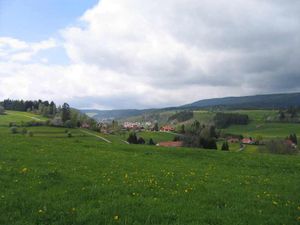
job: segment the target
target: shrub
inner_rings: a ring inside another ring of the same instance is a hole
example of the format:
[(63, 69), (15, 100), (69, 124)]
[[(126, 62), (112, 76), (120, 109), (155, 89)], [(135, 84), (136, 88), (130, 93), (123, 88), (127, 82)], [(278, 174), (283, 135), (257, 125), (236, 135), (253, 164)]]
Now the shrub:
[(139, 144), (145, 144), (145, 140), (141, 137), (140, 136), (137, 142)]
[(70, 131), (67, 129), (66, 128), (64, 132), (67, 133)]
[(151, 145), (155, 145), (155, 143), (151, 137), (148, 144)]
[(68, 132), (67, 135), (68, 138), (71, 138), (72, 137), (72, 133), (70, 132)]
[(12, 128), (10, 129), (12, 134), (14, 134), (18, 133), (18, 131), (17, 127), (13, 126), (14, 127), (10, 127)]
[(65, 120), (64, 126), (67, 128), (72, 128), (73, 126), (72, 121), (71, 120), (67, 120), (66, 122)]
[(9, 122), (9, 127), (16, 127), (16, 123), (14, 122)]
[(229, 151), (229, 147), (228, 142), (224, 142), (222, 145), (222, 146), (221, 150), (225, 151)]
[(138, 140), (135, 132), (131, 132), (129, 135), (128, 139), (127, 137), (127, 142), (131, 144), (138, 144)]
[(4, 107), (0, 106), (0, 113), (1, 115), (5, 114), (5, 110)]
[(292, 145), (288, 142), (285, 140), (271, 140), (266, 144), (266, 148), (269, 153), (278, 154), (296, 154), (298, 151), (297, 147)]
[(23, 135), (27, 134), (27, 129), (25, 128), (23, 128), (21, 132)]
[(34, 135), (35, 134), (31, 131), (28, 131), (27, 133), (29, 137), (33, 137)]

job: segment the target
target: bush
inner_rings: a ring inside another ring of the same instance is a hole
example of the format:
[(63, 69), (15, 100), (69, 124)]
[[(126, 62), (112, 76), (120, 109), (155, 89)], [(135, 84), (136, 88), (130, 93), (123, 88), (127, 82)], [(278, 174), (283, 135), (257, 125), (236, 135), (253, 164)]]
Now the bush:
[(13, 126), (14, 127), (10, 127), (12, 128), (10, 129), (12, 134), (14, 134), (18, 133), (18, 131), (17, 127)]
[(21, 132), (23, 135), (27, 134), (27, 129), (25, 128), (23, 128)]
[(297, 147), (292, 145), (288, 142), (285, 140), (271, 140), (266, 144), (266, 148), (269, 153), (278, 154), (294, 154), (298, 153), (298, 151)]
[(155, 145), (155, 143), (151, 137), (148, 144), (151, 145)]
[(68, 132), (67, 135), (68, 138), (71, 138), (72, 137), (72, 133), (70, 132)]
[(16, 123), (14, 122), (9, 122), (9, 127), (16, 127)]
[(131, 144), (138, 144), (138, 140), (135, 132), (131, 132), (129, 135), (128, 139), (127, 137), (127, 142)]
[(70, 131), (67, 129), (66, 128), (64, 132), (67, 133)]
[(4, 107), (0, 106), (0, 113), (1, 115), (5, 114), (5, 112)]
[(137, 142), (139, 144), (145, 144), (145, 140), (141, 137), (140, 136)]
[(221, 150), (225, 151), (229, 151), (229, 147), (228, 142), (224, 142), (222, 145), (222, 146)]
[(64, 127), (68, 128), (72, 128), (73, 126), (72, 121), (71, 120), (67, 120), (64, 124)]
[(33, 137), (34, 135), (35, 134), (31, 131), (28, 131), (27, 133), (29, 137)]
[(44, 122), (40, 121), (36, 121), (32, 120), (34, 121), (29, 121), (24, 124), (23, 125), (27, 127), (42, 126), (46, 125), (45, 124)]

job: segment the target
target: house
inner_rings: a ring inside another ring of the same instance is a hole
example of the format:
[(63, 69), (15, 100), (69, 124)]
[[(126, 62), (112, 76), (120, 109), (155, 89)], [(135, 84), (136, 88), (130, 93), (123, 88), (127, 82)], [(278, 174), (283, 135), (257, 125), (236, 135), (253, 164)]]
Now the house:
[(296, 149), (297, 147), (297, 145), (292, 141), (288, 139), (288, 140), (285, 141), (285, 142), (288, 146), (293, 148)]
[(181, 141), (169, 141), (167, 142), (161, 142), (157, 144), (157, 146), (166, 147), (181, 147), (183, 146), (183, 142)]
[(169, 125), (166, 125), (162, 127), (161, 126), (160, 131), (165, 132), (170, 132), (175, 131), (175, 128), (174, 128)]
[(134, 130), (141, 129), (143, 128), (141, 124), (142, 123), (136, 122), (124, 122), (123, 127), (124, 128), (129, 130), (134, 129)]
[(243, 144), (254, 144), (255, 142), (256, 141), (251, 138), (243, 138), (242, 141)]
[(89, 129), (90, 127), (91, 126), (87, 123), (83, 123), (81, 126), (81, 128), (84, 128)]

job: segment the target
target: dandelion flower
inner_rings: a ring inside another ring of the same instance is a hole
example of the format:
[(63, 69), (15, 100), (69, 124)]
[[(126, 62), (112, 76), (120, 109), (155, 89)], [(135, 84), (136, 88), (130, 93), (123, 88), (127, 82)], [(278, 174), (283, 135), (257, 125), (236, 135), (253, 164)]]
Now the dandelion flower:
[(114, 220), (119, 220), (119, 216), (117, 214), (115, 217), (114, 215)]
[(28, 169), (27, 168), (23, 168), (21, 172), (24, 173), (28, 172)]

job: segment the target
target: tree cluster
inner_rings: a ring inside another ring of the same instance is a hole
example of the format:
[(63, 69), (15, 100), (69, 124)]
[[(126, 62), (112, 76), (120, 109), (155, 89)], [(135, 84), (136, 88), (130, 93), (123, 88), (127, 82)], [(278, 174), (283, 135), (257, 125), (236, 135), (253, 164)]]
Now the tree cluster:
[(194, 115), (193, 111), (182, 111), (180, 112), (179, 112), (169, 117), (168, 121), (178, 120), (176, 121), (181, 122), (182, 122), (192, 119)]
[(296, 154), (298, 153), (298, 149), (290, 145), (284, 140), (283, 140), (273, 139), (275, 140), (270, 140), (266, 145), (266, 149), (269, 153), (278, 154)]
[(201, 125), (199, 121), (195, 120), (187, 130), (186, 128), (185, 134), (181, 136), (177, 136), (177, 140), (183, 141), (183, 145), (187, 147), (194, 147), (208, 149), (217, 149), (216, 139), (218, 138), (217, 132), (214, 126)]
[(217, 113), (214, 118), (215, 125), (219, 128), (226, 128), (231, 125), (247, 125), (249, 122), (249, 116), (244, 114), (232, 113)]
[(288, 109), (284, 110), (280, 110), (278, 113), (278, 115), (276, 119), (280, 121), (281, 122), (298, 122), (300, 121), (299, 116), (299, 110), (300, 112), (299, 108), (295, 107), (289, 107)]
[(22, 111), (24, 112), (28, 111), (45, 116), (50, 118), (54, 117), (57, 112), (57, 109), (55, 104), (52, 100), (49, 104), (49, 101), (44, 101), (40, 100), (34, 101), (28, 100), (30, 101), (18, 100), (13, 100), (7, 99), (2, 102), (0, 102), (0, 105), (6, 110)]
[(145, 144), (145, 140), (141, 137), (138, 138), (135, 132), (130, 132), (129, 135), (128, 139), (127, 137), (127, 142), (131, 144)]

